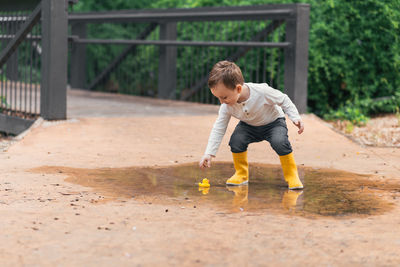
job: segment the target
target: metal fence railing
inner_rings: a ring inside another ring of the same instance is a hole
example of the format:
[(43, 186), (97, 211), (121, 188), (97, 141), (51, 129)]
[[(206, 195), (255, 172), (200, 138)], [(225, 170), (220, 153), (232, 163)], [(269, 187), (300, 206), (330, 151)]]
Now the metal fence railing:
[[(207, 87), (208, 72), (217, 61), (225, 59), (235, 61), (242, 69), (246, 81), (265, 82), (286, 92), (301, 112), (305, 112), (307, 105), (307, 83), (309, 4), (271, 5), (181, 9), (132, 10), (80, 13), (68, 12), (67, 4), (77, 0), (56, 1), (52, 0), (17, 0), (0, 3), (0, 131), (17, 134), (29, 127), (38, 116), (51, 120), (66, 118), (66, 100), (67, 72), (69, 72), (71, 87), (157, 97), (216, 104), (216, 100), (210, 93)], [(68, 41), (70, 45), (70, 56), (68, 59)]]
[[(10, 116), (17, 115), (22, 118), (34, 118), (40, 115), (40, 92), (41, 74), (40, 70), (41, 66), (41, 32), (40, 23), (35, 22), (30, 32), (21, 42), (0, 70), (0, 87), (1, 103), (0, 108), (2, 113)], [(33, 11), (10, 11), (10, 12), (0, 12), (0, 49), (4, 50), (12, 39), (13, 40), (18, 31), (32, 12)]]
[(67, 46), (68, 34), (67, 35), (68, 24), (66, 6), (68, 1), (36, 0), (17, 0), (0, 3), (0, 110), (0, 131), (15, 134), (20, 133), (32, 124), (37, 117), (41, 116), (46, 119), (66, 119)]
[[(284, 40), (285, 25), (282, 20), (253, 21), (233, 21), (211, 22), (197, 23), (199, 22), (186, 22), (178, 23), (178, 30), (187, 28), (192, 29), (183, 35), (178, 35), (178, 39), (183, 40), (191, 37), (196, 41), (220, 42), (225, 44), (222, 46), (196, 46), (178, 47), (177, 52), (177, 72), (184, 75), (177, 77), (177, 94), (179, 99), (205, 103), (217, 103), (217, 99), (213, 97), (206, 83), (210, 69), (217, 61), (227, 59), (236, 62), (241, 68), (246, 81), (257, 82), (266, 82), (275, 88), (280, 89), (284, 87), (283, 49), (288, 45)], [(190, 55), (195, 55), (196, 60), (181, 60), (185, 58), (194, 58)]]
[[(278, 89), (284, 90), (295, 103), (301, 112), (306, 112), (308, 48), (309, 4), (289, 4), (287, 5), (273, 5), (207, 8), (155, 10), (130, 10), (105, 12), (69, 13), (69, 21), (72, 27), (71, 58), (71, 74), (70, 81), (72, 87), (173, 99), (177, 99), (207, 103), (216, 103), (216, 99), (211, 95), (207, 87), (207, 78), (209, 70), (217, 61), (226, 59), (234, 61), (241, 67), (246, 81), (265, 82)], [(106, 34), (107, 29), (118, 29), (118, 32), (128, 33), (124, 36)], [(93, 55), (86, 57), (86, 53), (97, 53), (103, 57)], [(104, 64), (104, 57), (108, 57), (108, 64)]]

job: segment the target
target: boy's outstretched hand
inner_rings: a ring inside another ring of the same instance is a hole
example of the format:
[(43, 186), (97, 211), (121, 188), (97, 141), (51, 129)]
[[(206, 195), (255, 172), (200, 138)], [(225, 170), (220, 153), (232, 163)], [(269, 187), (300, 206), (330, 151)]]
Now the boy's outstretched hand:
[(203, 168), (207, 168), (211, 167), (211, 161), (213, 156), (208, 154), (207, 154), (203, 156), (199, 163), (199, 167), (203, 169)]
[(304, 123), (300, 120), (293, 122), (299, 129), (298, 132), (298, 134), (301, 134), (304, 130)]

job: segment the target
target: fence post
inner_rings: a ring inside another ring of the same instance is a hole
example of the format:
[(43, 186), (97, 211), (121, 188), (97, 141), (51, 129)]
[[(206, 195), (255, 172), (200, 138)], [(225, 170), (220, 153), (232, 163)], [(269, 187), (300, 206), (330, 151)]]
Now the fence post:
[(284, 66), (285, 72), (284, 82), (285, 92), (292, 100), (300, 113), (306, 113), (307, 109), (307, 85), (308, 63), (308, 49), (309, 27), (309, 18), (310, 6), (307, 4), (295, 4), (295, 16), (286, 20), (286, 41), (291, 43), (291, 46), (286, 48), (284, 54), (285, 58), (285, 62)]
[[(81, 44), (72, 42), (71, 52), (70, 73), (71, 76), (70, 81), (71, 88), (87, 89), (86, 80), (87, 76), (86, 72), (87, 68), (86, 63), (86, 44)], [(80, 38), (86, 38), (86, 23), (73, 23), (71, 26), (71, 36), (77, 36)]]
[[(13, 52), (13, 53), (7, 61), (6, 70), (6, 74), (7, 80), (13, 81), (17, 81), (18, 79), (18, 49)], [(9, 35), (15, 35), (17, 31), (19, 26), (22, 26), (16, 22), (14, 22), (14, 25), (6, 29), (5, 33)]]
[(41, 103), (41, 115), (44, 119), (51, 120), (55, 120), (66, 119), (66, 97), (67, 75), (67, 63), (68, 27), (67, 6), (66, 1), (52, 0), (42, 0), (42, 60), (41, 64), (42, 68)]
[[(176, 99), (175, 89), (176, 91), (176, 68), (177, 46), (162, 46), (159, 48), (160, 52), (159, 64), (158, 87), (158, 98), (169, 99)], [(177, 22), (161, 23), (160, 26), (160, 40), (176, 40), (177, 34)]]
[(6, 71), (6, 76), (8, 80), (14, 81), (18, 81), (18, 50), (15, 50), (13, 54), (10, 57), (7, 62)]

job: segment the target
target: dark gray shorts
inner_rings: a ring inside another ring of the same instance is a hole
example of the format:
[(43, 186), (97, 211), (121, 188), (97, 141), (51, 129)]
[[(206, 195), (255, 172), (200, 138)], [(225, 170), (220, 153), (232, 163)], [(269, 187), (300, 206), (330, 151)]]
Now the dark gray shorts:
[(279, 118), (274, 121), (266, 125), (260, 126), (252, 126), (242, 121), (239, 122), (234, 131), (230, 139), (229, 145), (231, 148), (231, 152), (236, 153), (247, 151), (247, 148), (250, 143), (258, 142), (266, 140), (270, 143), (271, 147), (275, 150), (277, 154), (281, 156), (286, 155), (292, 152), (292, 148), (288, 138), (288, 131), (285, 118)]

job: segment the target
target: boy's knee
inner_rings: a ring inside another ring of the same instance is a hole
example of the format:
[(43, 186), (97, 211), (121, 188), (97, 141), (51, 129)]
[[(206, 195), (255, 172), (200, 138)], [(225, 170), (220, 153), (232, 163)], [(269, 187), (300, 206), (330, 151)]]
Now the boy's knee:
[(237, 134), (233, 133), (231, 137), (229, 143), (230, 148), (231, 146), (231, 152), (236, 153), (240, 153), (246, 151), (248, 146), (248, 143), (244, 134)]
[(277, 154), (281, 156), (286, 155), (292, 152), (292, 148), (288, 138), (287, 138), (283, 136), (276, 136), (272, 138), (271, 138), (270, 142), (271, 146), (275, 151)]

